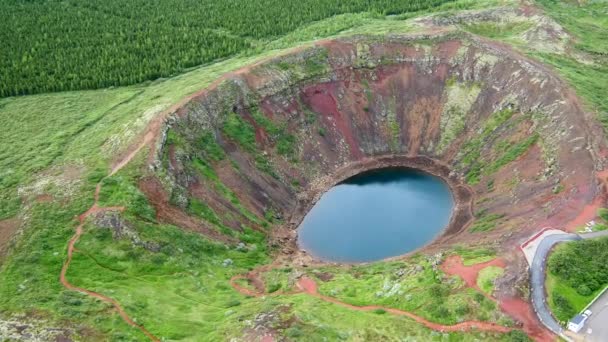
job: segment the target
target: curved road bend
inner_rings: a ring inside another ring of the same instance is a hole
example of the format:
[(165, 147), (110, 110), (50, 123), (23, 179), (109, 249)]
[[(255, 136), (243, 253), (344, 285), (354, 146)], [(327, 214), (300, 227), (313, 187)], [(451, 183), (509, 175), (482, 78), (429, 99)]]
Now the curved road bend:
[(553, 246), (561, 242), (595, 238), (604, 236), (608, 236), (608, 231), (602, 231), (593, 233), (579, 234), (563, 234), (546, 236), (540, 243), (537, 249), (531, 267), (530, 265), (531, 280), (532, 304), (540, 320), (545, 326), (558, 335), (562, 336), (563, 329), (557, 321), (553, 317), (547, 305), (545, 295), (546, 259)]

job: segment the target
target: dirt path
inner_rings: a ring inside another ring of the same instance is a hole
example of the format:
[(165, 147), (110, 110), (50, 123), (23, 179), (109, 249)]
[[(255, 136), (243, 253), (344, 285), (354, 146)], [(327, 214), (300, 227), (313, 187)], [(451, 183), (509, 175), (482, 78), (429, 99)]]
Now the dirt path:
[(489, 266), (506, 267), (506, 263), (502, 258), (498, 258), (485, 262), (468, 266), (464, 265), (460, 256), (456, 255), (447, 258), (441, 266), (442, 271), (450, 275), (457, 275), (461, 277), (469, 287), (474, 288), (491, 300), (497, 303), (502, 311), (511, 317), (523, 324), (523, 330), (537, 342), (551, 342), (556, 340), (555, 336), (545, 328), (538, 320), (529, 303), (519, 298), (496, 298), (482, 291), (477, 284), (477, 279), (480, 271)]
[[(472, 321), (468, 321), (452, 325), (445, 325), (432, 322), (425, 319), (410, 312), (388, 307), (374, 305), (364, 306), (357, 306), (343, 302), (338, 299), (320, 294), (318, 291), (316, 282), (312, 279), (305, 276), (301, 277), (296, 284), (298, 290), (290, 292), (277, 292), (270, 294), (259, 291), (260, 284), (256, 282), (261, 282), (260, 273), (263, 269), (268, 271), (269, 267), (265, 266), (261, 268), (250, 272), (245, 275), (238, 275), (231, 278), (230, 283), (233, 288), (240, 293), (247, 296), (257, 297), (273, 295), (288, 295), (292, 294), (303, 293), (330, 303), (336, 304), (353, 310), (362, 311), (366, 311), (383, 310), (397, 316), (405, 316), (433, 330), (444, 332), (452, 332), (470, 330), (475, 330), (505, 333), (509, 332), (514, 329), (489, 322)], [(247, 279), (255, 286), (255, 290), (238, 285), (237, 280)], [(261, 288), (264, 289), (263, 282)]]
[(451, 332), (469, 330), (475, 330), (496, 332), (505, 333), (510, 332), (512, 328), (502, 326), (494, 323), (475, 321), (468, 321), (452, 325), (444, 325), (432, 322), (409, 312), (393, 308), (374, 305), (364, 306), (357, 306), (343, 302), (335, 298), (326, 296), (318, 293), (317, 289), (317, 285), (315, 281), (305, 276), (298, 281), (298, 287), (305, 293), (309, 295), (320, 299), (324, 301), (336, 304), (353, 310), (362, 311), (366, 311), (383, 310), (397, 316), (405, 316), (431, 329), (443, 332)]
[[(223, 81), (231, 77), (241, 74), (247, 73), (253, 67), (278, 56), (299, 51), (311, 45), (319, 44), (323, 44), (326, 40), (321, 40), (311, 44), (307, 44), (284, 51), (275, 55), (264, 58), (221, 76), (204, 88), (192, 94), (185, 97), (175, 104), (164, 110), (149, 122), (144, 130), (140, 135), (140, 138), (134, 141), (117, 160), (112, 164), (110, 172), (106, 178), (114, 175), (129, 163), (140, 151), (146, 147), (150, 147), (150, 154), (149, 158), (154, 158), (155, 150), (155, 143), (157, 138), (160, 134), (163, 127), (165, 118), (169, 115), (176, 112), (185, 107), (189, 102), (194, 100), (199, 97), (203, 96), (209, 91), (215, 88)], [(130, 325), (137, 328), (153, 341), (160, 341), (158, 338), (148, 331), (142, 326), (134, 322), (127, 314), (119, 303), (114, 299), (86, 289), (77, 287), (69, 282), (66, 277), (75, 249), (75, 245), (80, 238), (83, 232), (83, 227), (87, 217), (93, 214), (104, 211), (123, 211), (124, 207), (99, 207), (98, 203), (101, 184), (101, 180), (96, 187), (93, 205), (85, 212), (78, 216), (79, 224), (76, 229), (75, 233), (68, 242), (68, 253), (67, 258), (62, 268), (60, 276), (60, 281), (62, 285), (68, 289), (80, 292), (91, 296), (103, 301), (111, 304), (125, 321)], [(236, 278), (231, 280), (231, 284), (236, 288)], [(241, 291), (246, 291), (246, 288), (240, 288)]]
[[(97, 184), (94, 196), (94, 204), (86, 211), (78, 216), (79, 223), (74, 234), (68, 243), (67, 258), (62, 268), (60, 275), (60, 281), (64, 287), (70, 290), (77, 291), (103, 301), (112, 305), (126, 323), (138, 329), (152, 341), (160, 341), (159, 339), (142, 326), (134, 322), (128, 315), (119, 303), (114, 299), (93, 291), (78, 287), (70, 283), (66, 276), (74, 253), (76, 251), (75, 246), (83, 232), (83, 228), (87, 218), (91, 215), (105, 211), (124, 211), (125, 207), (98, 207), (99, 198), (99, 194), (101, 190), (101, 182)], [(129, 162), (145, 144), (142, 144), (132, 153), (127, 156), (127, 160), (124, 160), (112, 169), (110, 175), (112, 175)]]

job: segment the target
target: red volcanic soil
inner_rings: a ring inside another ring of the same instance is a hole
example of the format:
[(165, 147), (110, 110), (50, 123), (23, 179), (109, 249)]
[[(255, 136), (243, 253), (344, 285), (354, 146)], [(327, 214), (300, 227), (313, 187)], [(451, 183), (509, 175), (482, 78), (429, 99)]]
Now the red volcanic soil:
[(483, 269), (489, 266), (496, 266), (504, 268), (506, 265), (503, 259), (497, 258), (487, 262), (466, 266), (463, 264), (462, 259), (458, 254), (447, 258), (441, 266), (442, 271), (449, 275), (457, 275), (461, 277), (469, 287), (471, 287), (481, 291), (477, 285), (477, 280), (479, 272)]
[[(493, 323), (476, 321), (468, 321), (452, 325), (445, 325), (431, 322), (421, 317), (409, 312), (393, 308), (375, 305), (363, 306), (357, 306), (343, 302), (335, 298), (319, 294), (316, 282), (312, 279), (305, 276), (301, 277), (297, 283), (298, 290), (291, 292), (276, 292), (270, 294), (263, 292), (264, 285), (260, 277), (260, 272), (271, 270), (272, 266), (264, 266), (256, 270), (250, 272), (245, 275), (239, 275), (235, 276), (230, 279), (230, 284), (235, 290), (244, 295), (254, 297), (279, 295), (290, 295), (302, 292), (319, 299), (354, 310), (361, 311), (371, 311), (380, 309), (398, 316), (405, 316), (431, 329), (444, 332), (462, 331), (475, 329), (476, 330), (506, 333), (513, 329)], [(255, 289), (247, 288), (239, 285), (236, 280), (248, 279)], [(272, 336), (264, 336), (270, 341), (272, 341)]]
[(311, 109), (318, 113), (324, 113), (324, 120), (328, 121), (327, 125), (335, 124), (337, 129), (341, 133), (348, 145), (351, 153), (354, 159), (361, 158), (363, 155), (359, 148), (357, 141), (354, 136), (348, 118), (345, 118), (343, 113), (338, 109), (338, 105), (334, 94), (337, 90), (336, 84), (332, 83), (326, 84), (319, 84), (309, 87), (304, 90), (303, 98), (305, 102), (309, 104)]
[(13, 235), (18, 229), (20, 227), (21, 221), (16, 218), (11, 218), (13, 219), (0, 220), (0, 252), (5, 245), (9, 242)]
[(592, 202), (585, 206), (577, 216), (572, 220), (566, 223), (564, 227), (566, 231), (573, 232), (593, 219), (597, 218), (597, 209), (604, 207), (607, 199), (606, 196), (606, 192), (608, 189), (608, 170), (604, 170), (597, 172), (597, 178), (601, 185), (600, 188), (600, 193), (594, 198)]
[(502, 311), (523, 324), (523, 328), (526, 333), (536, 341), (541, 342), (552, 342), (556, 340), (556, 338), (553, 334), (543, 327), (529, 303), (519, 298), (500, 298), (498, 303)]
[[(525, 332), (537, 342), (546, 342), (555, 341), (555, 336), (550, 332), (546, 330), (538, 320), (529, 303), (519, 298), (499, 298), (498, 300), (493, 297), (486, 295), (491, 300), (497, 301), (501, 310), (522, 324)], [(447, 274), (460, 276), (468, 286), (480, 290), (477, 285), (477, 280), (479, 272), (486, 267), (491, 266), (507, 267), (504, 259), (498, 258), (490, 261), (469, 266), (463, 265), (461, 256), (456, 255), (447, 258), (445, 262), (442, 264), (441, 269)]]

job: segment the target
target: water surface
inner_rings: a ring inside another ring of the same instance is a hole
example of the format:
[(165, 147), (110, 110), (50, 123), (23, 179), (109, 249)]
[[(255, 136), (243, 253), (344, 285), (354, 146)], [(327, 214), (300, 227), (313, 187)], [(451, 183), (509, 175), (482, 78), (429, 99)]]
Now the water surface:
[(403, 254), (423, 246), (434, 239), (449, 222), (454, 203), (449, 187), (439, 178), (413, 170), (401, 169), (383, 169), (360, 174), (332, 188), (326, 192), (305, 217), (298, 230), (298, 244), (314, 256), (328, 261), (343, 262), (369, 262)]

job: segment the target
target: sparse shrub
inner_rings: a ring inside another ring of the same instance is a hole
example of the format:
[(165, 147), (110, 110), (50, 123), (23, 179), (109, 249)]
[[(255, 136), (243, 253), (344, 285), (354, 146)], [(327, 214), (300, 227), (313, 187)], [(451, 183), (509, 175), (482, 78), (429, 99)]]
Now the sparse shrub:
[(212, 132), (206, 131), (208, 132), (203, 133), (199, 141), (199, 146), (205, 155), (205, 157), (215, 161), (221, 161), (225, 156), (224, 151), (220, 145), (216, 142), (216, 138)]
[(239, 115), (233, 112), (228, 112), (226, 116), (224, 124), (222, 130), (225, 135), (236, 142), (240, 146), (247, 152), (254, 152), (256, 145), (255, 136), (255, 132), (253, 126), (247, 122)]
[(593, 227), (594, 231), (601, 231), (608, 230), (608, 225), (599, 223), (596, 223)]
[(560, 293), (554, 290), (552, 294), (553, 298), (553, 302), (557, 309), (563, 313), (559, 316), (566, 317), (573, 317), (576, 313), (576, 312), (570, 303), (567, 298)]
[(482, 303), (486, 299), (484, 295), (482, 293), (476, 292), (473, 297), (476, 302), (478, 303)]
[(431, 295), (435, 298), (441, 298), (447, 296), (449, 293), (449, 288), (444, 285), (440, 284), (434, 284), (430, 286), (429, 290)]
[(299, 326), (295, 326), (288, 328), (286, 331), (286, 335), (291, 338), (295, 338), (302, 337), (304, 333), (302, 331)]
[(269, 285), (267, 290), (269, 294), (270, 293), (273, 293), (277, 291), (282, 287), (280, 283), (273, 283)]
[(509, 332), (507, 336), (509, 341), (514, 342), (527, 342), (532, 341), (523, 331), (519, 330), (513, 330)]
[(598, 208), (597, 215), (600, 217), (605, 221), (608, 222), (608, 208), (600, 208), (599, 210)]
[(386, 310), (379, 308), (380, 309), (376, 309), (375, 308), (374, 313), (379, 314), (385, 314), (387, 313)]
[(487, 214), (484, 212), (477, 217), (477, 218), (473, 224), (470, 229), (471, 232), (484, 232), (492, 230), (496, 227), (499, 222), (499, 220), (505, 216), (504, 214)]
[(227, 303), (226, 304), (226, 308), (234, 307), (237, 306), (241, 305), (241, 302), (240, 301), (235, 299), (236, 300), (232, 300)]
[(432, 312), (433, 316), (434, 316), (441, 319), (445, 319), (449, 317), (450, 315), (450, 311), (445, 306), (441, 305), (435, 305), (432, 310)]
[(583, 296), (588, 296), (592, 294), (592, 292), (590, 288), (586, 285), (584, 284), (580, 284), (576, 289), (577, 293), (578, 293)]
[(458, 305), (455, 310), (456, 313), (461, 316), (467, 315), (471, 310), (468, 304), (464, 303), (463, 303), (459, 305)]

